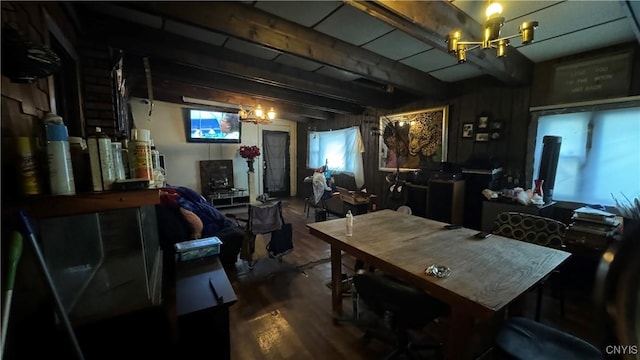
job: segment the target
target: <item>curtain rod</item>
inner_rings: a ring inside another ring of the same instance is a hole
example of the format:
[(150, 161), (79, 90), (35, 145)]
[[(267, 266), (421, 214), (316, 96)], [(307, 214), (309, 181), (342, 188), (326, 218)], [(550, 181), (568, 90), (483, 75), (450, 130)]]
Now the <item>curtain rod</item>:
[(628, 97), (616, 98), (597, 100), (580, 102), (572, 103), (549, 105), (544, 106), (530, 107), (529, 110), (531, 112), (549, 110), (557, 110), (567, 108), (571, 108), (578, 107), (599, 105), (619, 103), (638, 101), (640, 101), (640, 96), (632, 96)]

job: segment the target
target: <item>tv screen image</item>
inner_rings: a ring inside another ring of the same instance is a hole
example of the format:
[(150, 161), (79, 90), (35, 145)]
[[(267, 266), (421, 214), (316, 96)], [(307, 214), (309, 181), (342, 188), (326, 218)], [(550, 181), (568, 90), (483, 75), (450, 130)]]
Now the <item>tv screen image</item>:
[(192, 142), (217, 143), (240, 143), (241, 139), (241, 127), (238, 114), (227, 112), (197, 109), (185, 109), (185, 120), (187, 136), (187, 141)]

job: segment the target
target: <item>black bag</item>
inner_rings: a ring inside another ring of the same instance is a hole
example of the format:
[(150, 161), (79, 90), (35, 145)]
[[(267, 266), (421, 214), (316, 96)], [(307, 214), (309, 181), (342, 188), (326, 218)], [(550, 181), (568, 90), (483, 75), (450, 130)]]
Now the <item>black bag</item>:
[(271, 232), (271, 240), (267, 246), (267, 250), (272, 257), (280, 257), (285, 254), (293, 250), (292, 233), (292, 224), (286, 223), (282, 225), (281, 229)]

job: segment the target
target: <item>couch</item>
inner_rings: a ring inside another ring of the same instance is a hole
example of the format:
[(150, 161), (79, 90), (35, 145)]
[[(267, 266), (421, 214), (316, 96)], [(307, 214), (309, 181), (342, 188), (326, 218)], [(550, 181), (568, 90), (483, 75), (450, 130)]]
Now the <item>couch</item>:
[[(344, 217), (349, 209), (355, 215), (367, 212), (369, 204), (353, 205), (345, 202), (339, 192), (336, 190), (329, 199), (325, 200), (324, 205), (327, 212), (339, 217)], [(332, 187), (336, 189), (341, 188), (351, 191), (357, 191), (363, 189), (357, 187), (353, 173), (347, 172), (334, 172), (332, 175), (333, 182)]]

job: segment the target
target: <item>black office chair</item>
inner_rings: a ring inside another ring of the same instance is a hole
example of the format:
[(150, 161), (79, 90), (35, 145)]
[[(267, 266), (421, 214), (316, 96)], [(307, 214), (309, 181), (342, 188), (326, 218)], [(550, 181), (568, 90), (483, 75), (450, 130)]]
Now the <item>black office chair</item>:
[[(564, 238), (567, 228), (566, 224), (556, 220), (531, 214), (516, 212), (502, 212), (496, 217), (492, 233), (517, 240), (562, 250), (564, 249)], [(556, 270), (539, 284), (537, 288), (537, 294), (535, 314), (535, 320), (539, 322), (540, 318), (544, 286), (547, 280), (550, 276), (554, 277), (553, 281), (561, 281), (561, 275), (559, 270)], [(559, 292), (560, 302), (560, 312), (563, 317), (565, 312), (564, 301), (564, 293), (561, 286), (556, 286)]]
[(389, 332), (381, 332), (375, 327), (366, 328), (364, 336), (365, 341), (369, 341), (373, 336), (385, 341), (392, 341), (397, 347), (384, 359), (392, 359), (404, 354), (410, 358), (417, 357), (416, 350), (441, 350), (442, 344), (437, 342), (425, 343), (414, 342), (410, 338), (408, 330), (413, 329), (417, 330), (421, 329), (434, 320), (448, 313), (448, 307), (444, 304), (428, 295), (424, 292), (411, 286), (402, 283), (390, 277), (374, 272), (361, 271), (353, 276), (353, 280), (358, 299), (363, 301), (367, 308), (385, 318), (385, 327), (393, 333), (390, 339)]
[[(640, 257), (640, 226), (626, 233), (621, 242), (616, 240), (602, 256), (596, 275), (594, 298), (596, 306), (596, 326), (602, 330), (603, 338), (599, 339), (604, 349), (608, 345), (636, 345), (640, 339), (640, 325), (636, 321), (640, 308), (639, 290), (640, 286), (640, 262), (636, 260)], [(507, 320), (499, 332), (496, 341), (499, 358), (544, 360), (549, 359), (576, 359), (584, 360), (605, 358), (604, 354), (595, 346), (583, 340), (551, 327), (520, 317), (515, 317)], [(632, 349), (620, 358), (633, 359), (638, 358)]]

